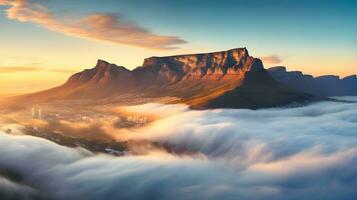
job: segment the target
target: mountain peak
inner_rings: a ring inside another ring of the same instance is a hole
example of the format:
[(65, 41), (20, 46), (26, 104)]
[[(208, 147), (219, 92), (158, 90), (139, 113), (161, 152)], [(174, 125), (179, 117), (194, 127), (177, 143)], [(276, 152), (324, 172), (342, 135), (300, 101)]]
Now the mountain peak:
[(129, 71), (129, 70), (122, 66), (118, 66), (115, 64), (110, 63), (104, 60), (99, 59), (98, 58), (97, 63), (94, 68), (91, 69), (94, 70), (98, 72), (103, 71), (107, 71), (107, 73), (110, 73), (118, 71)]
[(105, 67), (109, 65), (110, 65), (110, 63), (104, 60), (100, 59), (99, 60), (98, 58), (97, 63), (95, 67), (96, 68), (100, 68)]
[(126, 68), (112, 64), (104, 60), (99, 59), (98, 58), (97, 63), (93, 69), (94, 70), (98, 72), (101, 71), (115, 71), (119, 70), (123, 68), (126, 70)]

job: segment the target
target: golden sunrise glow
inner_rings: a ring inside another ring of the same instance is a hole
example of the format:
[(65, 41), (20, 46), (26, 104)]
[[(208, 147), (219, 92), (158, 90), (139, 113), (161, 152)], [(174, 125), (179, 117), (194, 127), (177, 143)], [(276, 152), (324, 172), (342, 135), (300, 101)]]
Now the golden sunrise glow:
[[(239, 36), (240, 30), (231, 38), (225, 36), (227, 30), (223, 29), (221, 36), (198, 31), (188, 34), (193, 27), (177, 27), (165, 28), (157, 23), (158, 30), (162, 30), (163, 34), (158, 31), (152, 31), (143, 24), (126, 19), (119, 14), (109, 14), (105, 12), (91, 12), (78, 16), (63, 16), (52, 7), (42, 2), (35, 3), (27, 0), (0, 0), (1, 11), (2, 15), (0, 19), (0, 42), (4, 48), (0, 48), (0, 94), (11, 93), (23, 93), (46, 89), (62, 84), (74, 73), (94, 66), (98, 58), (131, 69), (140, 66), (146, 57), (209, 52), (245, 46), (249, 49), (251, 55), (262, 59), (266, 67), (279, 66), (286, 66), (289, 71), (299, 71), (316, 76), (333, 74), (343, 77), (357, 73), (357, 52), (355, 47), (351, 46), (353, 41), (338, 42), (342, 37), (329, 38), (329, 42), (307, 39), (306, 45), (301, 45), (291, 36), (288, 44), (278, 43), (268, 40), (263, 40), (268, 43), (261, 46), (262, 36), (254, 37), (249, 34), (244, 37)], [(332, 42), (338, 47), (331, 48)], [(174, 35), (181, 31), (181, 36)]]

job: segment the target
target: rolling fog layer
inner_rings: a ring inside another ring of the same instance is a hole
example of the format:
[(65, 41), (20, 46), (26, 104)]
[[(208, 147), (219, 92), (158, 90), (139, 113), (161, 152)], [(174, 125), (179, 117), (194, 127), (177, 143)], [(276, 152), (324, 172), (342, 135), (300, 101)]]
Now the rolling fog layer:
[(141, 129), (124, 131), (127, 138), (136, 140), (140, 139), (153, 140), (169, 147), (177, 154), (170, 154), (158, 149), (147, 149), (147, 154), (140, 156), (113, 157), (106, 155), (96, 155), (86, 150), (63, 147), (43, 139), (26, 136), (15, 136), (0, 133), (0, 199), (10, 199), (15, 196), (19, 199), (84, 199), (88, 200), (111, 199), (255, 199), (282, 199), (343, 200), (357, 199), (357, 103), (321, 102), (304, 107), (267, 109), (254, 111), (241, 109), (237, 110), (226, 109), (203, 111), (193, 111), (183, 107), (151, 104), (128, 108), (150, 113), (155, 112), (161, 113), (166, 110), (169, 114), (163, 114), (162, 118)]

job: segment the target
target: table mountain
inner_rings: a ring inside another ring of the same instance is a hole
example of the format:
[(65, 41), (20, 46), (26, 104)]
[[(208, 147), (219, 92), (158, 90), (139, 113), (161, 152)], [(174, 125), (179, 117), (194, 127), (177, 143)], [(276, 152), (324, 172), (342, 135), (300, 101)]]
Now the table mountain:
[(129, 70), (124, 67), (115, 65), (99, 59), (94, 68), (88, 69), (73, 75), (61, 86), (51, 89), (17, 97), (18, 101), (22, 100), (28, 103), (41, 102), (47, 102), (56, 100), (77, 99), (105, 99), (123, 96), (137, 98), (138, 94), (141, 98), (158, 98), (167, 96), (180, 98), (175, 103), (185, 103), (194, 108), (257, 108), (278, 106), (294, 102), (314, 99), (314, 97), (286, 86), (273, 79), (265, 69), (261, 60), (250, 56), (246, 48), (237, 48), (232, 50), (209, 53), (184, 55), (161, 57), (152, 57), (145, 59), (143, 65), (132, 70)]

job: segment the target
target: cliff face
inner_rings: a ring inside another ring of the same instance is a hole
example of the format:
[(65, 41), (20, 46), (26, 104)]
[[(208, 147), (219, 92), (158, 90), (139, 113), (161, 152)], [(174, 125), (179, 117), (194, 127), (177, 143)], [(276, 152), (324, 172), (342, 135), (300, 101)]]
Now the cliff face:
[(301, 72), (292, 71), (292, 72), (287, 71), (285, 67), (279, 66), (280, 67), (275, 67), (268, 69), (268, 71), (272, 77), (281, 83), (288, 85), (290, 87), (300, 91), (318, 96), (340, 96), (357, 95), (357, 79), (356, 75), (349, 76), (341, 79), (337, 76), (333, 75), (328, 75), (316, 77), (309, 75), (304, 74)]
[(203, 54), (196, 54), (175, 56), (163, 57), (153, 57), (145, 59), (144, 62), (143, 67), (147, 68), (151, 68), (159, 71), (163, 69), (171, 70), (175, 72), (180, 73), (180, 76), (203, 76), (220, 75), (238, 74), (244, 70), (248, 70), (254, 58), (250, 56), (246, 48), (238, 48), (226, 51)]
[[(196, 80), (200, 79), (209, 80), (215, 80), (225, 78), (237, 79), (238, 75), (243, 76), (246, 71), (250, 71), (255, 58), (250, 57), (246, 48), (238, 48), (226, 51), (203, 54), (195, 54), (174, 56), (162, 57), (153, 57), (145, 59), (142, 67), (137, 68), (133, 72), (139, 79), (146, 80), (150, 76), (155, 77), (155, 82), (164, 83), (172, 83), (183, 80)], [(259, 69), (263, 71), (263, 68)]]
[(137, 98), (138, 95), (143, 98), (154, 98), (167, 96), (179, 98), (181, 102), (186, 103), (196, 108), (218, 108), (222, 107), (243, 108), (255, 108), (275, 106), (309, 98), (309, 97), (287, 87), (283, 86), (277, 82), (266, 72), (260, 59), (250, 56), (246, 48), (238, 48), (225, 51), (201, 54), (196, 54), (160, 57), (152, 57), (145, 59), (143, 65), (131, 71), (123, 67), (112, 64), (102, 60), (99, 60), (94, 68), (85, 70), (71, 76), (65, 84), (56, 88), (28, 95), (25, 96), (29, 103), (31, 99), (36, 101), (40, 100), (45, 101), (68, 99), (106, 99), (110, 98), (115, 99), (123, 95), (127, 97)]

